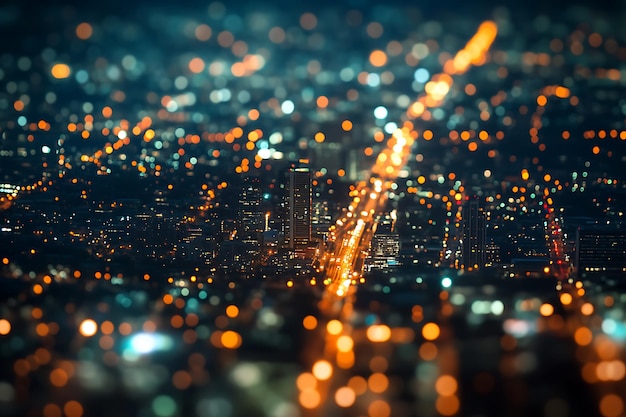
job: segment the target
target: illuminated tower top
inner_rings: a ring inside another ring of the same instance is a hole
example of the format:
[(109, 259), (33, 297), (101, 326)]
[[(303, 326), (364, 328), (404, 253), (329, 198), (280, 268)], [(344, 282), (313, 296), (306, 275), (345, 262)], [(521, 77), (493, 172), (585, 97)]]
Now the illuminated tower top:
[(310, 242), (311, 236), (311, 198), (312, 200), (310, 170), (306, 160), (302, 160), (297, 164), (292, 164), (289, 169), (287, 175), (285, 199), (287, 215), (285, 227), (285, 234), (286, 242), (291, 249), (301, 246), (305, 246)]

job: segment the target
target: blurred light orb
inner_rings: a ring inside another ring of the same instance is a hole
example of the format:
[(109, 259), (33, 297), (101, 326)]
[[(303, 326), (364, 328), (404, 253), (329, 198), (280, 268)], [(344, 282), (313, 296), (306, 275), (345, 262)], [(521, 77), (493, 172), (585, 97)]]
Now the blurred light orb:
[(98, 329), (98, 325), (94, 320), (90, 319), (86, 319), (81, 322), (81, 323), (79, 327), (80, 334), (86, 337), (89, 337), (94, 336)]
[(284, 114), (288, 115), (293, 113), (295, 109), (295, 105), (293, 101), (289, 100), (285, 100), (281, 105), (281, 110)]
[(419, 83), (426, 83), (430, 77), (429, 71), (424, 68), (420, 68), (415, 71), (414, 76), (415, 81)]
[(142, 333), (137, 333), (130, 340), (130, 349), (133, 353), (140, 354), (148, 354), (157, 351), (162, 351), (169, 350), (173, 344), (171, 338), (160, 334)]
[(67, 78), (71, 75), (71, 71), (70, 67), (66, 64), (60, 63), (56, 63), (51, 69), (51, 74), (54, 78), (59, 79), (63, 79)]
[(161, 417), (167, 417), (172, 416), (176, 413), (177, 409), (176, 401), (169, 396), (165, 395), (161, 395), (152, 400), (152, 408), (156, 416)]
[(388, 109), (383, 106), (379, 106), (374, 109), (374, 116), (375, 118), (380, 120), (385, 119), (388, 115)]

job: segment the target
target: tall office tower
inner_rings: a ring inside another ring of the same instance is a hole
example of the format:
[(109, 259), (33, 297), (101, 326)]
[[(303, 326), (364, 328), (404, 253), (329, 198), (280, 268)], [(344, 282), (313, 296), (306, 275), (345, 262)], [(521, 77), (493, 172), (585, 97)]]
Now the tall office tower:
[(376, 230), (370, 242), (368, 254), (365, 260), (365, 268), (368, 272), (374, 270), (388, 270), (399, 265), (400, 239), (398, 234), (393, 227), (393, 223), (382, 223), (377, 223)]
[(259, 178), (246, 177), (239, 196), (238, 207), (238, 219), (240, 226), (240, 230), (243, 236), (247, 236), (262, 233), (264, 229), (264, 215), (262, 211), (261, 203), (262, 199), (261, 184)]
[(591, 229), (593, 230), (578, 229), (576, 235), (576, 248), (575, 265), (578, 272), (579, 276), (595, 275), (616, 276), (623, 276), (626, 271), (626, 231), (613, 229)]
[(312, 206), (312, 213), (311, 217), (312, 227), (312, 232), (315, 237), (325, 239), (329, 229), (332, 224), (332, 217), (330, 213), (329, 203), (325, 200), (319, 200), (313, 201)]
[(486, 262), (486, 242), (485, 229), (486, 231), (484, 209), (480, 206), (479, 201), (474, 199), (466, 203), (463, 207), (463, 262), (465, 270), (471, 270), (485, 266)]
[(299, 164), (292, 164), (287, 173), (287, 178), (285, 190), (285, 200), (284, 204), (286, 212), (286, 220), (284, 224), (285, 240), (286, 245), (291, 249), (308, 245), (311, 238), (311, 185), (310, 170), (302, 160)]

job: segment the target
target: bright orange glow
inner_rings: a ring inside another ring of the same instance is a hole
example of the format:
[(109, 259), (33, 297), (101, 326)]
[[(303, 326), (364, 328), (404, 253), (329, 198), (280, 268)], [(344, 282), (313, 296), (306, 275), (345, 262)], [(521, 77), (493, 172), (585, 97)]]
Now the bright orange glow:
[(603, 381), (621, 381), (625, 377), (626, 373), (626, 367), (623, 361), (617, 360), (613, 360), (611, 361), (603, 361), (598, 364), (595, 370), (596, 376), (598, 380)]
[(572, 298), (571, 294), (567, 293), (562, 293), (560, 296), (560, 300), (563, 305), (567, 305), (571, 304), (573, 299)]
[(308, 409), (313, 409), (319, 406), (321, 401), (321, 397), (318, 391), (314, 390), (305, 390), (300, 393), (299, 397), (299, 401), (302, 407)]
[(542, 107), (546, 105), (547, 104), (547, 100), (546, 96), (542, 95), (539, 95), (537, 98), (537, 102), (538, 106)]
[(226, 315), (230, 318), (236, 318), (239, 314), (239, 308), (235, 305), (229, 305), (226, 309)]
[(570, 90), (568, 88), (561, 86), (557, 86), (554, 94), (559, 98), (569, 98), (570, 94)]
[(344, 369), (349, 369), (353, 367), (354, 366), (355, 358), (354, 352), (350, 350), (351, 351), (341, 352), (343, 351), (338, 351), (336, 355), (336, 362), (338, 367)]
[(435, 323), (429, 322), (431, 323), (426, 323), (422, 329), (422, 334), (425, 339), (431, 341), (435, 340), (439, 337), (440, 333), (440, 329), (438, 325)]
[(0, 319), (0, 335), (6, 335), (10, 333), (11, 331), (11, 324), (8, 320), (4, 319)]
[(391, 331), (389, 327), (381, 324), (382, 325), (372, 325), (368, 327), (366, 334), (368, 339), (372, 342), (385, 342), (389, 340), (391, 336)]
[(541, 305), (539, 311), (542, 316), (546, 317), (551, 316), (554, 312), (554, 308), (551, 304), (545, 303)]
[(583, 346), (589, 345), (592, 341), (593, 337), (592, 333), (589, 328), (585, 327), (580, 327), (575, 331), (574, 336), (575, 341), (578, 345)]
[(330, 378), (333, 374), (333, 370), (332, 366), (329, 361), (323, 360), (319, 360), (312, 366), (312, 372), (315, 377), (319, 380), (326, 380)]
[(317, 98), (316, 103), (319, 108), (325, 108), (328, 106), (329, 102), (328, 98), (325, 96), (321, 96)]
[(594, 311), (594, 306), (590, 303), (586, 303), (581, 306), (581, 313), (586, 316), (590, 316)]
[(222, 333), (220, 341), (223, 346), (228, 349), (236, 349), (241, 346), (242, 340), (241, 336), (237, 332), (229, 330)]
[(248, 114), (248, 118), (253, 121), (255, 121), (259, 119), (260, 115), (260, 113), (258, 109), (252, 108), (254, 109), (249, 110)]
[(345, 386), (338, 389), (335, 393), (335, 401), (339, 406), (344, 408), (352, 406), (354, 403), (356, 398), (356, 394), (352, 388)]
[(495, 39), (497, 32), (497, 25), (492, 21), (484, 21), (479, 27), (476, 33), (467, 43), (464, 48), (455, 55), (454, 59), (444, 66), (444, 70), (449, 74), (460, 74), (466, 72), (471, 65), (480, 65), (485, 61), (487, 52)]
[(56, 63), (51, 69), (51, 74), (54, 78), (59, 79), (64, 79), (69, 77), (71, 73), (71, 71), (70, 67), (66, 64), (60, 63)]
[(389, 385), (388, 379), (386, 375), (382, 373), (374, 373), (368, 378), (367, 382), (369, 390), (374, 393), (382, 393), (386, 391)]
[(86, 319), (81, 322), (81, 323), (79, 327), (79, 331), (82, 335), (86, 337), (90, 337), (94, 335), (97, 331), (98, 327), (97, 323), (94, 320), (90, 319)]
[(189, 71), (193, 73), (197, 74), (201, 73), (204, 69), (205, 68), (205, 64), (203, 60), (199, 57), (195, 57), (190, 60), (190, 61), (188, 65)]
[(350, 336), (346, 335), (343, 335), (338, 338), (336, 343), (337, 349), (338, 351), (343, 352), (347, 352), (351, 351), (354, 345), (354, 341), (353, 340)]
[(451, 396), (455, 394), (458, 388), (458, 382), (453, 376), (449, 375), (441, 375), (437, 380), (435, 384), (435, 388), (438, 394), (442, 396)]
[(343, 130), (347, 132), (348, 131), (352, 130), (353, 126), (353, 124), (350, 120), (346, 119), (347, 120), (343, 120), (341, 126)]
[(316, 327), (317, 329), (318, 321), (315, 316), (309, 315), (303, 319), (303, 327), (308, 330), (314, 330)]
[(296, 385), (300, 391), (308, 390), (312, 390), (316, 388), (317, 384), (317, 380), (314, 375), (308, 372), (304, 372), (297, 377), (296, 381)]
[(376, 67), (380, 67), (384, 66), (387, 62), (387, 56), (385, 52), (381, 50), (373, 50), (369, 56), (369, 60), (372, 65)]
[(326, 328), (328, 333), (332, 335), (337, 335), (341, 333), (343, 329), (343, 325), (340, 321), (336, 320), (332, 320), (327, 323), (327, 324)]
[(100, 326), (100, 329), (103, 335), (109, 335), (113, 333), (114, 329), (114, 325), (112, 322), (108, 321), (104, 321)]

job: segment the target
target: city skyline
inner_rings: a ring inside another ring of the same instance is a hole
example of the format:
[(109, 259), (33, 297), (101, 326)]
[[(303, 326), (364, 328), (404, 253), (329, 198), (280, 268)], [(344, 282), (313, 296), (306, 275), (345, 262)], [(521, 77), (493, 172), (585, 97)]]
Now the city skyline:
[(11, 41), (0, 47), (0, 411), (7, 416), (81, 417), (85, 415), (154, 416), (400, 416), (523, 415), (620, 417), (626, 409), (625, 233), (626, 189), (626, 39), (624, 2), (498, 4), (374, 2), (305, 5), (288, 3), (113, 3), (107, 5), (11, 3), (0, 8), (0, 34)]

